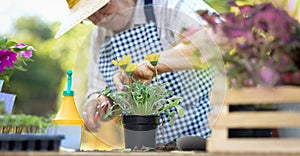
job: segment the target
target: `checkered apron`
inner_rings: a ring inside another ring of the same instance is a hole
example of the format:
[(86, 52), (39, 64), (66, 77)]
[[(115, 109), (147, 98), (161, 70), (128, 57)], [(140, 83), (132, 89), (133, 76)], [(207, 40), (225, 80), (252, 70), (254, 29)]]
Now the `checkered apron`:
[[(189, 70), (176, 72), (164, 73), (159, 76), (159, 84), (167, 83), (166, 88), (172, 91), (174, 95), (182, 97), (180, 104), (185, 110), (185, 116), (180, 118), (179, 117), (175, 120), (174, 125), (170, 125), (169, 121), (165, 114), (162, 114), (162, 118), (166, 121), (163, 127), (159, 127), (157, 133), (157, 143), (167, 143), (173, 141), (182, 136), (187, 135), (197, 135), (206, 138), (212, 133), (208, 125), (208, 121), (207, 116), (211, 109), (211, 108), (208, 96), (212, 86), (213, 74), (213, 68), (209, 68), (205, 70)], [(118, 72), (118, 68), (113, 65), (111, 61), (117, 59), (117, 57), (121, 58), (125, 55), (132, 55), (132, 63), (138, 63), (142, 61), (144, 56), (153, 53), (161, 52), (164, 50), (159, 38), (157, 28), (154, 22), (155, 20), (152, 6), (150, 11), (148, 6), (145, 14), (148, 24), (141, 25), (106, 38), (101, 48), (101, 54), (99, 60), (99, 69), (108, 85), (110, 86), (112, 90), (116, 90), (116, 87), (113, 82), (112, 78), (114, 74)], [(155, 80), (153, 80), (151, 84), (155, 84)]]

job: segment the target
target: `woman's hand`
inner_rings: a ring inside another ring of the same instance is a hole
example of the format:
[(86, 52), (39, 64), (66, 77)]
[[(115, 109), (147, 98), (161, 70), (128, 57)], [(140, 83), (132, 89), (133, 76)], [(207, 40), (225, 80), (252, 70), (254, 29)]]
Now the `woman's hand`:
[(145, 82), (148, 82), (146, 83), (150, 84), (152, 80), (155, 75), (155, 70), (153, 66), (152, 66), (150, 62), (146, 61), (145, 61), (141, 63), (140, 62), (138, 69), (133, 72), (133, 77), (138, 80)]
[[(132, 75), (134, 79), (149, 83), (147, 84), (150, 84), (151, 81), (155, 74), (154, 73), (154, 67), (147, 61), (143, 61), (145, 62), (140, 63), (138, 69), (133, 72), (133, 75)], [(128, 84), (129, 83), (129, 79), (127, 75), (123, 72), (117, 72), (113, 77), (113, 81), (114, 83), (117, 87), (118, 91), (124, 91), (125, 89), (124, 84)]]
[(111, 104), (108, 98), (102, 95), (98, 98), (92, 98), (88, 100), (87, 101), (84, 105), (83, 108), (83, 112), (82, 114), (85, 125), (85, 129), (91, 132), (97, 132), (99, 127), (100, 127), (99, 119), (102, 119), (103, 116), (107, 111), (111, 105)]

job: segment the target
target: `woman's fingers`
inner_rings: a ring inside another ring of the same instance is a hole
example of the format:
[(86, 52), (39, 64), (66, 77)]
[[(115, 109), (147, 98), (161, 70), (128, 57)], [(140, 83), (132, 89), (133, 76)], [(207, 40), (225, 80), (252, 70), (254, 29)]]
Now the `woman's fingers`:
[(97, 109), (96, 113), (94, 117), (94, 122), (96, 122), (103, 117), (105, 113), (107, 113), (108, 110), (110, 106), (111, 106), (109, 101), (104, 101), (106, 102), (101, 103), (103, 104), (97, 105)]
[[(132, 76), (134, 79), (149, 83), (151, 82), (155, 74), (155, 71), (153, 66), (148, 62), (143, 62), (139, 64), (139, 68), (138, 69), (134, 71)], [(125, 89), (124, 84), (128, 84), (129, 80), (128, 76), (123, 72), (117, 72), (113, 77), (113, 81), (116, 86), (118, 91), (124, 91)]]
[(102, 96), (96, 99), (91, 99), (86, 102), (83, 108), (83, 112), (82, 114), (85, 125), (86, 130), (93, 132), (97, 132), (100, 125), (99, 118), (100, 120), (105, 113), (106, 113), (110, 106), (111, 106), (108, 98), (104, 96)]
[(145, 81), (150, 83), (154, 75), (154, 67), (148, 62), (141, 62), (143, 63), (139, 64), (139, 68), (133, 72), (133, 77), (138, 80)]
[(94, 116), (96, 113), (96, 108), (99, 103), (100, 102), (96, 99), (92, 99), (92, 100), (87, 101), (84, 107), (83, 116), (83, 118), (85, 125), (86, 130), (93, 132), (97, 132), (97, 130), (100, 126), (100, 124), (99, 123), (94, 121)]
[(122, 91), (125, 90), (124, 84), (128, 84), (129, 79), (126, 74), (119, 72), (117, 73), (113, 76), (113, 81), (116, 86), (118, 91)]

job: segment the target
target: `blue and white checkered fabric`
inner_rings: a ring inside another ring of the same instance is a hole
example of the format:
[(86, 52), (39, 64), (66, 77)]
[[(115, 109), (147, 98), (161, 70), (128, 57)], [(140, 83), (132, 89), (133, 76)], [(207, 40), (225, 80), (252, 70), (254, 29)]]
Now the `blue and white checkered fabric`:
[[(180, 105), (184, 107), (185, 111), (185, 116), (181, 118), (177, 118), (172, 126), (171, 126), (167, 117), (163, 115), (164, 119), (166, 122), (163, 128), (159, 127), (157, 134), (157, 142), (166, 143), (174, 141), (181, 136), (186, 135), (197, 135), (206, 138), (212, 133), (208, 125), (208, 115), (211, 109), (208, 97), (208, 95), (212, 87), (213, 73), (213, 68), (209, 68), (206, 70), (190, 70), (168, 73), (164, 73), (159, 76), (159, 84), (167, 83), (167, 89), (172, 91), (174, 95), (182, 97)], [(99, 60), (99, 69), (107, 83), (114, 91), (116, 88), (113, 83), (112, 76), (119, 70), (110, 62), (115, 59), (116, 61), (117, 57), (121, 58), (125, 55), (132, 55), (132, 63), (140, 63), (145, 55), (153, 53), (162, 52), (163, 50), (157, 31), (155, 23), (149, 23), (122, 32), (113, 36), (102, 45), (101, 50), (101, 54)]]

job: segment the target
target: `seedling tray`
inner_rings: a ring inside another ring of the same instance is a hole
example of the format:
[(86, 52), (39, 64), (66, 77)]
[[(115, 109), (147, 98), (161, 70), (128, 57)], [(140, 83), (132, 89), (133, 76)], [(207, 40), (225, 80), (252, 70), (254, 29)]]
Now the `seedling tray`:
[(34, 134), (0, 134), (0, 151), (58, 151), (60, 146), (61, 140), (65, 137), (62, 135), (54, 135)]

